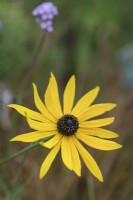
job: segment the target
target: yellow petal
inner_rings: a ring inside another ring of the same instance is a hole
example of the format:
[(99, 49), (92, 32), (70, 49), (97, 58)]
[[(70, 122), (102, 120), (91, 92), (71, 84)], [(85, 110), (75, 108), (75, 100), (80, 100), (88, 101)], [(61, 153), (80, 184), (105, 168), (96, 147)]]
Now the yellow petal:
[(75, 76), (72, 76), (66, 86), (64, 93), (63, 101), (64, 109), (64, 114), (66, 114), (70, 113), (73, 106), (75, 94)]
[(61, 151), (62, 159), (65, 165), (71, 170), (72, 170), (72, 161), (70, 147), (69, 140), (67, 136), (63, 136), (61, 146)]
[(119, 136), (119, 135), (111, 131), (105, 129), (99, 128), (79, 128), (78, 131), (79, 133), (83, 133), (88, 135), (95, 136), (100, 138), (104, 138), (108, 139), (111, 138), (115, 138)]
[(15, 104), (11, 104), (7, 106), (13, 108), (16, 110), (22, 115), (25, 116), (26, 114), (28, 118), (33, 119), (39, 121), (45, 122), (46, 121), (45, 117), (41, 114), (32, 110), (28, 109), (28, 108)]
[(82, 122), (94, 117), (98, 116), (105, 113), (106, 112), (112, 110), (115, 106), (116, 108), (116, 104), (106, 103), (102, 104), (97, 104), (93, 105), (87, 109), (86, 110), (86, 111), (79, 116), (78, 117), (79, 121)]
[(114, 117), (109, 117), (111, 118), (106, 118), (94, 120), (83, 122), (79, 124), (79, 127), (86, 128), (100, 127), (108, 125), (114, 122)]
[(77, 117), (86, 111), (86, 110), (93, 102), (97, 96), (100, 88), (98, 87), (94, 88), (94, 89), (90, 91), (81, 98), (77, 103), (73, 109), (71, 113), (72, 114), (77, 116)]
[(48, 87), (47, 88), (45, 95), (45, 103), (47, 108), (51, 114), (55, 117), (57, 118), (55, 119), (59, 119), (63, 114), (61, 110), (61, 107), (59, 97), (58, 88), (56, 80), (53, 74), (51, 72), (51, 76)]
[(44, 123), (32, 120), (28, 118), (27, 117), (27, 121), (30, 127), (33, 129), (46, 132), (47, 131), (51, 131), (49, 132), (54, 131), (57, 129), (55, 124), (53, 123), (54, 124), (50, 123)]
[(74, 172), (75, 170), (75, 173), (79, 176), (81, 176), (81, 165), (78, 151), (77, 150), (73, 141), (72, 137), (69, 137), (69, 141), (71, 154), (72, 160), (72, 168)]
[(44, 161), (41, 167), (40, 172), (40, 179), (42, 179), (45, 175), (49, 169), (52, 163), (60, 149), (61, 143), (59, 142), (50, 152)]
[(40, 143), (43, 147), (52, 148), (61, 140), (62, 136), (62, 135), (57, 133), (55, 136), (48, 141), (46, 142), (42, 142)]
[(93, 158), (87, 151), (80, 143), (77, 139), (73, 137), (75, 145), (77, 148), (79, 152), (79, 153), (81, 156), (86, 166), (94, 176), (98, 178), (102, 183), (103, 181), (103, 177), (99, 168), (96, 162)]
[(47, 120), (48, 121), (46, 122), (51, 121), (56, 123), (57, 120), (51, 115), (47, 109), (44, 104), (41, 100), (38, 93), (37, 88), (35, 84), (33, 84), (34, 94), (34, 101), (37, 108), (43, 115)]
[(77, 135), (76, 133), (76, 137), (89, 146), (100, 150), (106, 150), (104, 151), (109, 150), (114, 150), (122, 147), (123, 146), (113, 141), (106, 140), (90, 136), (82, 133), (78, 133)]
[(19, 135), (11, 139), (10, 141), (15, 141), (30, 142), (34, 142), (39, 140), (45, 138), (49, 137), (55, 134), (54, 132), (47, 132), (39, 131), (35, 131), (33, 132), (27, 133)]

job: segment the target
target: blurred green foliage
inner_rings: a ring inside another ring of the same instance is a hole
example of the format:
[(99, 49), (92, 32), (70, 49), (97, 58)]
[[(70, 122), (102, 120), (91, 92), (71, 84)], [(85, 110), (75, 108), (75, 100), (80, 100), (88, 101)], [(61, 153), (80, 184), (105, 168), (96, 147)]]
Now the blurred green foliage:
[[(131, 26), (133, 18), (132, 12), (133, 8), (133, 1), (118, 0), (114, 1), (110, 0), (105, 1), (101, 0), (97, 1), (93, 0), (89, 0), (77, 1), (64, 0), (66, 1), (54, 1), (59, 8), (59, 15), (55, 20), (55, 32), (49, 36), (49, 42), (47, 50), (42, 55), (39, 65), (40, 72), (39, 77), (44, 71), (44, 74), (47, 67), (49, 71), (54, 69), (59, 71), (64, 68), (68, 74), (75, 72), (76, 70), (80, 73), (83, 73), (90, 68), (96, 57), (104, 46), (108, 45), (113, 51), (132, 40), (133, 30), (132, 26)], [(5, 0), (0, 2), (0, 19), (3, 25), (3, 26), (0, 32), (0, 60), (1, 78), (8, 81), (21, 74), (24, 69), (27, 68), (37, 43), (41, 34), (41, 31), (37, 24), (35, 24), (31, 13), (33, 9), (38, 3), (35, 1), (29, 1), (23, 0), (15, 1)]]

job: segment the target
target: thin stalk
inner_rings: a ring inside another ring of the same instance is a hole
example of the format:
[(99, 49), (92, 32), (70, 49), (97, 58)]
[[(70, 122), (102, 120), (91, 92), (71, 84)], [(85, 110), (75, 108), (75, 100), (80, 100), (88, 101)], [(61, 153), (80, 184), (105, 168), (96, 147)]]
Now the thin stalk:
[(11, 160), (12, 160), (21, 155), (31, 150), (41, 144), (39, 143), (41, 142), (45, 142), (52, 138), (53, 136), (46, 138), (38, 141), (34, 143), (33, 143), (27, 147), (22, 150), (21, 150), (18, 152), (10, 156), (9, 156), (6, 158), (0, 161), (0, 165), (4, 165), (5, 164)]
[(92, 200), (96, 200), (95, 193), (94, 185), (93, 181), (91, 177), (88, 177), (87, 180), (88, 196), (89, 198), (87, 199)]
[(0, 161), (0, 165), (4, 165), (5, 164), (9, 161), (16, 158), (17, 157), (27, 152), (36, 147), (41, 143), (39, 142), (45, 142), (52, 138), (54, 136), (50, 136), (50, 137), (40, 140), (34, 143), (33, 143), (27, 147), (22, 150), (21, 150), (18, 152), (10, 156), (9, 156), (6, 158)]
[(21, 150), (18, 152), (10, 156), (9, 156), (6, 158), (0, 161), (0, 165), (4, 165), (5, 164), (11, 160), (14, 159), (19, 156), (29, 151), (39, 145), (40, 142), (35, 142), (37, 143), (34, 143), (30, 145), (22, 150)]
[[(23, 167), (28, 154), (28, 151), (24, 156), (21, 162), (20, 167), (19, 167), (17, 172), (16, 173), (15, 177), (13, 181), (13, 183), (10, 194), (8, 199), (11, 200), (15, 199), (14, 198), (14, 195), (16, 191), (17, 185), (19, 184), (19, 180)], [(18, 193), (18, 190), (17, 191)]]
[(28, 83), (30, 78), (33, 78), (33, 74), (35, 74), (37, 66), (37, 62), (38, 62), (40, 56), (46, 41), (47, 35), (47, 33), (45, 32), (43, 32), (42, 36), (36, 49), (32, 57), (30, 62), (26, 68), (23, 73), (24, 74), (20, 76), (25, 78), (21, 81), (21, 85), (19, 89), (20, 91), (21, 89), (21, 91), (25, 89), (27, 84)]

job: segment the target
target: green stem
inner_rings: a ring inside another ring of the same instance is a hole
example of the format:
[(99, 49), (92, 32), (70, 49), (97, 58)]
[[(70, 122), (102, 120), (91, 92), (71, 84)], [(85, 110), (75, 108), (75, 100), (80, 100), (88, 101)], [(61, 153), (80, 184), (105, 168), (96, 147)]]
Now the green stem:
[(33, 143), (27, 147), (22, 150), (21, 150), (13, 155), (12, 156), (8, 156), (8, 157), (0, 161), (0, 165), (4, 165), (5, 164), (9, 161), (16, 158), (17, 157), (25, 153), (26, 152), (27, 152), (36, 147), (40, 144), (41, 141), (45, 142), (52, 138), (54, 136), (50, 136), (50, 137), (40, 140), (34, 143)]
[(95, 191), (93, 181), (91, 177), (87, 177), (87, 181), (88, 193), (89, 200), (96, 200), (95, 193)]
[(10, 156), (9, 156), (6, 158), (0, 161), (0, 165), (6, 164), (7, 162), (13, 159), (14, 159), (19, 156), (25, 153), (26, 152), (27, 152), (39, 145), (40, 141), (35, 143), (34, 143), (30, 145), (22, 150), (21, 150), (18, 152)]
[(21, 77), (23, 78), (21, 82), (21, 86), (20, 86), (19, 90), (21, 90), (21, 92), (25, 89), (27, 85), (31, 80), (32, 79), (33, 81), (33, 77), (36, 73), (37, 67), (37, 63), (41, 54), (42, 51), (46, 41), (47, 35), (47, 33), (43, 32), (42, 36), (38, 45), (35, 51), (29, 64), (24, 71), (22, 75), (21, 73)]

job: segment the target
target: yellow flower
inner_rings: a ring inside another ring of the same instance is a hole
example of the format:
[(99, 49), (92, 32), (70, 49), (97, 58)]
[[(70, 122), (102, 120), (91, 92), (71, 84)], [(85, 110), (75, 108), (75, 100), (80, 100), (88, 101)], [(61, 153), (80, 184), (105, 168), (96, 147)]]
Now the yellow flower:
[(40, 172), (40, 178), (42, 179), (49, 169), (52, 163), (61, 148), (61, 153), (62, 159), (67, 168), (74, 171), (78, 176), (81, 176), (81, 168), (80, 155), (83, 160), (86, 166), (94, 176), (98, 178), (103, 183), (103, 177), (99, 168), (96, 162), (87, 150), (83, 146), (80, 141), (93, 148), (101, 150), (112, 150), (117, 149), (123, 146), (113, 141), (107, 140), (105, 139), (115, 138), (119, 136), (111, 131), (101, 128), (114, 122), (114, 117), (105, 118), (99, 119), (91, 119), (102, 114), (114, 108), (117, 104), (108, 103), (91, 105), (97, 96), (99, 91), (99, 87), (97, 87), (87, 93), (73, 106), (74, 102), (75, 94), (75, 76), (72, 76), (66, 86), (63, 97), (63, 111), (61, 108), (59, 97), (58, 88), (56, 80), (52, 72), (50, 79), (46, 92), (44, 96), (44, 102), (42, 102), (38, 94), (37, 87), (33, 83), (34, 93), (34, 101), (37, 108), (40, 112), (36, 112), (22, 106), (14, 104), (8, 106), (17, 110), (21, 115), (25, 116), (30, 127), (36, 131), (26, 133), (15, 137), (10, 141), (34, 142), (44, 138), (51, 137), (47, 142), (41, 142), (40, 144), (45, 147), (52, 149), (44, 161), (41, 167)]

